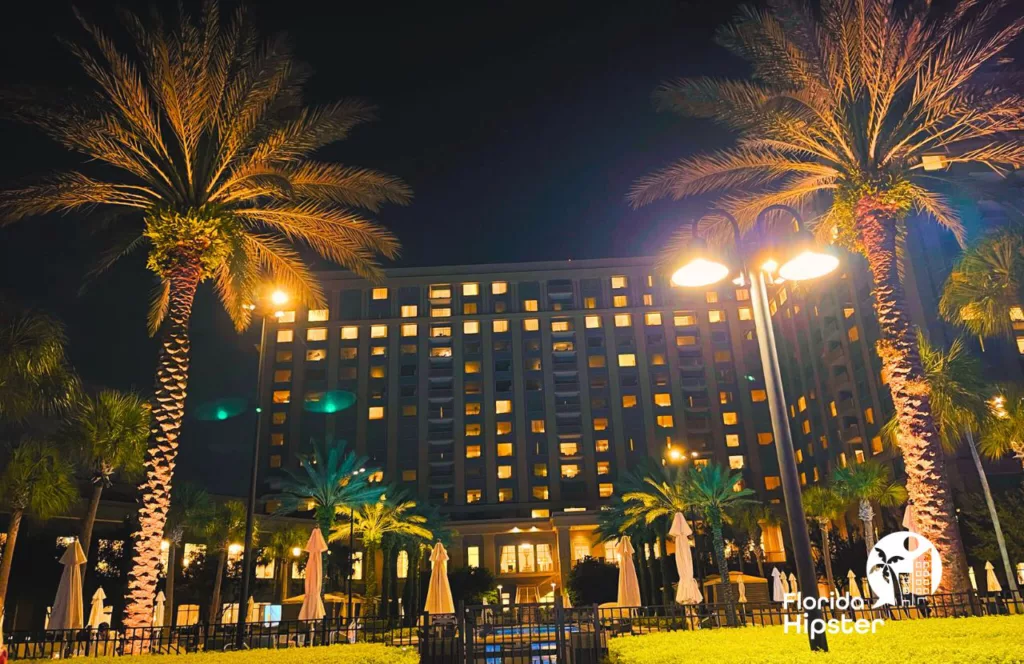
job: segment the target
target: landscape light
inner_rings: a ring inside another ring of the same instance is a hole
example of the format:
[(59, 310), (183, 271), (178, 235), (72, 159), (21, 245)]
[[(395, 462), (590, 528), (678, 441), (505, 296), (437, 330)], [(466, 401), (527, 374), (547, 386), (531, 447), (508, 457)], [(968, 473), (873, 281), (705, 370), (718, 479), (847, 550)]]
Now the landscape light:
[(275, 290), (271, 296), (271, 302), (275, 305), (282, 305), (288, 302), (289, 299), (288, 294), (281, 290)]

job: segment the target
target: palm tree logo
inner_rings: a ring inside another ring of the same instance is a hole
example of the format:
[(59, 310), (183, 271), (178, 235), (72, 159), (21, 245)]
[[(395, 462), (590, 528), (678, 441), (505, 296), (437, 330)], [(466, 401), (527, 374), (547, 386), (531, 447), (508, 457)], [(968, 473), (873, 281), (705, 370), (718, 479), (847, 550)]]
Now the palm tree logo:
[(899, 574), (897, 570), (897, 565), (905, 559), (902, 556), (894, 555), (887, 557), (884, 551), (877, 547), (873, 550), (877, 555), (880, 561), (874, 565), (869, 569), (869, 574), (880, 572), (883, 580), (891, 584), (896, 605), (901, 605), (903, 601), (903, 597), (902, 588), (899, 579)]

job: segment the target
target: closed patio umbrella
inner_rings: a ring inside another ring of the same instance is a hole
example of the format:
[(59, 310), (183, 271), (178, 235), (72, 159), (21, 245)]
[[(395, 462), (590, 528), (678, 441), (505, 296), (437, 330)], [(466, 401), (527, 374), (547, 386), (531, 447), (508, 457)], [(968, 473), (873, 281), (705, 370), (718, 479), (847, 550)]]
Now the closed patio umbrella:
[(862, 597), (858, 583), (855, 575), (851, 568), (848, 572), (847, 579), (848, 577), (848, 590), (850, 597)]
[(615, 550), (619, 557), (619, 574), (617, 596), (617, 603), (619, 607), (639, 607), (642, 603), (640, 595), (639, 584), (637, 575), (633, 560), (634, 549), (628, 536), (622, 536), (615, 546)]
[(255, 602), (254, 597), (250, 595), (247, 607), (246, 623), (251, 623), (260, 622), (260, 612), (259, 608)]
[(92, 598), (90, 612), (87, 624), (88, 628), (97, 628), (105, 620), (103, 600), (107, 598), (102, 587), (98, 587)]
[(993, 565), (990, 561), (986, 561), (985, 567), (986, 571), (986, 588), (988, 593), (997, 593), (1002, 592), (1002, 587), (995, 573)]
[(976, 591), (978, 590), (976, 575), (973, 567), (969, 567), (968, 570), (969, 579), (973, 590)]
[(313, 530), (305, 548), (309, 555), (305, 570), (304, 597), (298, 616), (298, 620), (319, 620), (325, 616), (325, 610), (321, 595), (323, 577), (322, 552), (328, 549), (318, 525)]
[(791, 592), (788, 579), (784, 571), (780, 575), (781, 584), (783, 591), (784, 595), (789, 595)]
[(773, 587), (772, 588), (772, 600), (776, 602), (784, 602), (785, 598), (786, 590), (783, 584), (784, 575), (781, 574), (777, 568), (773, 568), (771, 575)]
[(862, 588), (862, 592), (863, 598), (867, 599), (871, 598), (870, 586), (866, 576), (861, 579)]
[(87, 559), (77, 538), (73, 544), (69, 546), (60, 560), (64, 568), (52, 609), (48, 629), (53, 630), (80, 629), (84, 626), (84, 620), (81, 565), (85, 563)]
[(166, 597), (163, 591), (160, 591), (156, 597), (153, 615), (153, 627), (160, 627), (164, 625), (165, 621), (165, 609)]
[(738, 601), (741, 603), (747, 603), (746, 588), (742, 573), (740, 573), (738, 580), (737, 586), (738, 590)]
[(789, 575), (789, 590), (790, 594), (797, 594), (799, 591), (796, 576), (791, 572)]
[(432, 567), (424, 611), (430, 614), (451, 614), (455, 613), (453, 597), (447, 575), (447, 563), (449, 557), (443, 545), (437, 541), (431, 553), (430, 560)]
[(675, 558), (679, 580), (676, 591), (675, 599), (678, 604), (696, 604), (701, 602), (703, 598), (693, 574), (693, 563), (689, 540), (692, 530), (682, 513), (676, 512), (669, 534), (674, 539), (675, 549)]

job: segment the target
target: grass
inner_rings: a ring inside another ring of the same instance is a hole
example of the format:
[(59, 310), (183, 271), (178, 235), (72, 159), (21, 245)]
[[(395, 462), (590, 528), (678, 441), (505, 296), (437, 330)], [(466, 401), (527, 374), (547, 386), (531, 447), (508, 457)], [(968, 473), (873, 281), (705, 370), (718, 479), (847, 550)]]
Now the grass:
[(875, 634), (828, 635), (830, 654), (811, 654), (806, 634), (785, 633), (781, 627), (729, 629), (660, 633), (609, 640), (610, 664), (677, 664), (682, 661), (707, 662), (722, 664), (1017, 664), (1024, 663), (1024, 615), (962, 619), (950, 618), (892, 622), (879, 626)]
[(376, 644), (351, 644), (346, 645), (268, 650), (264, 649), (224, 652), (203, 652), (180, 655), (141, 655), (133, 657), (118, 657), (82, 658), (92, 664), (261, 664), (266, 661), (275, 664), (418, 664), (419, 658), (415, 648), (397, 648)]

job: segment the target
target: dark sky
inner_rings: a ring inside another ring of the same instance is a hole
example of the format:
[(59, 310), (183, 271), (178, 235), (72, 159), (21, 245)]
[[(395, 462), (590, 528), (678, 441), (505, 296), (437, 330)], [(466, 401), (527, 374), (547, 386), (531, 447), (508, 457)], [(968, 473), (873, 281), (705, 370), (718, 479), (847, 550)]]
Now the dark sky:
[[(669, 203), (634, 212), (623, 199), (633, 179), (681, 155), (722, 144), (727, 138), (709, 124), (655, 113), (649, 97), (660, 81), (677, 76), (742, 73), (742, 66), (712, 43), (713, 32), (740, 4), (732, 0), (645, 0), (641, 2), (514, 2), (318, 3), (294, 0), (248, 5), (265, 32), (282, 31), (290, 36), (300, 59), (313, 68), (308, 101), (323, 102), (346, 96), (366, 97), (379, 105), (380, 121), (358, 129), (350, 140), (324, 151), (324, 158), (381, 169), (405, 178), (416, 191), (411, 207), (385, 209), (378, 218), (398, 234), (405, 248), (399, 265), (413, 266), (639, 255), (653, 252), (685, 210)], [(145, 333), (145, 313), (152, 280), (140, 260), (129, 258), (78, 296), (84, 272), (102, 244), (77, 214), (0, 229), (0, 288), (25, 303), (54, 311), (69, 324), (72, 360), (91, 384), (149, 391), (156, 357), (155, 345)], [(81, 39), (69, 2), (26, 2), (0, 29), (0, 84), (69, 85), (80, 78), (58, 38)], [(221, 396), (244, 396), (251, 392), (255, 369), (254, 333), (236, 336), (208, 289), (198, 297), (193, 323), (193, 360), (190, 406)], [(214, 482), (220, 492), (242, 486), (249, 425), (240, 421), (214, 425), (188, 422), (179, 475)], [(77, 162), (39, 136), (18, 126), (0, 125), (0, 184)], [(76, 4), (100, 25), (116, 26), (112, 3)], [(116, 6), (145, 11), (149, 2), (125, 2)]]

